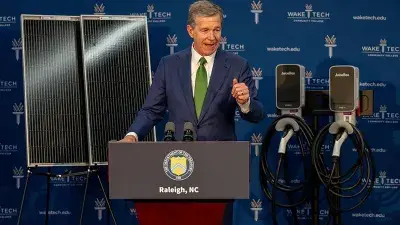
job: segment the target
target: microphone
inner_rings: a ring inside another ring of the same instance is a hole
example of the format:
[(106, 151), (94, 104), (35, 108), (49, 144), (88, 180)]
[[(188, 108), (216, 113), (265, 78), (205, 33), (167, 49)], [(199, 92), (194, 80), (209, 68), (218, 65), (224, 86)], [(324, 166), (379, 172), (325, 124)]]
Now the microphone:
[(197, 137), (196, 138), (196, 134), (193, 124), (190, 122), (185, 122), (184, 127), (183, 141), (195, 141)]
[(166, 122), (164, 133), (164, 137), (163, 141), (175, 141), (174, 132), (175, 134), (175, 124), (172, 122), (168, 122), (167, 124)]

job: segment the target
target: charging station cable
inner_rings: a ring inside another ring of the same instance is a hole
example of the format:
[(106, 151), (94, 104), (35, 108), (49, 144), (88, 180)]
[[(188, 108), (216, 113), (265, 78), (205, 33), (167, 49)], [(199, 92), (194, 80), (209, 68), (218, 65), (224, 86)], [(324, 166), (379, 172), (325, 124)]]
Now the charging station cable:
[[(317, 135), (314, 140), (312, 147), (312, 160), (318, 176), (323, 185), (325, 186), (328, 203), (330, 207), (330, 215), (337, 214), (350, 211), (355, 209), (362, 205), (364, 201), (368, 198), (374, 185), (368, 181), (374, 182), (375, 178), (375, 167), (370, 149), (360, 130), (351, 123), (344, 121), (337, 121), (325, 126)], [(347, 138), (350, 138), (355, 146), (358, 154), (358, 159), (349, 170), (341, 175), (337, 169), (340, 164), (340, 159), (341, 149), (343, 144)], [(331, 170), (325, 163), (321, 149), (328, 132), (334, 136), (334, 144), (332, 154), (332, 165)], [(360, 201), (353, 206), (345, 209), (338, 207), (334, 199), (332, 198), (354, 198), (363, 194)], [(351, 186), (344, 187), (345, 182), (346, 183), (354, 177), (360, 168), (360, 174), (356, 182)], [(354, 193), (356, 188), (361, 184), (364, 179), (366, 182), (356, 194), (346, 195), (342, 193), (348, 191)], [(326, 224), (329, 224), (331, 217), (330, 217)], [(362, 170), (366, 168), (366, 172)]]
[[(312, 189), (310, 177), (311, 171), (307, 170), (305, 146), (303, 146), (304, 141), (309, 149), (311, 148), (314, 135), (311, 129), (302, 118), (295, 115), (288, 114), (284, 114), (273, 121), (263, 141), (262, 148), (260, 154), (260, 179), (261, 187), (266, 196), (272, 203), (272, 213), (274, 225), (277, 225), (276, 210), (276, 206), (286, 208), (290, 208), (296, 225), (299, 224), (296, 207), (306, 202)], [(288, 179), (288, 164), (286, 158), (286, 152), (288, 141), (295, 135), (299, 144), (303, 160), (305, 181), (301, 184), (296, 186), (290, 186), (286, 184)], [(278, 162), (275, 174), (270, 170), (270, 166), (268, 164), (268, 153), (272, 138), (278, 132), (283, 132), (278, 151)], [(276, 201), (276, 190), (287, 193), (289, 204), (280, 203)], [(296, 202), (292, 201), (291, 194), (303, 190), (300, 200)], [(282, 164), (284, 167), (284, 175), (286, 182), (284, 183), (279, 182), (279, 176)], [(268, 188), (268, 184), (272, 185), (272, 193)]]

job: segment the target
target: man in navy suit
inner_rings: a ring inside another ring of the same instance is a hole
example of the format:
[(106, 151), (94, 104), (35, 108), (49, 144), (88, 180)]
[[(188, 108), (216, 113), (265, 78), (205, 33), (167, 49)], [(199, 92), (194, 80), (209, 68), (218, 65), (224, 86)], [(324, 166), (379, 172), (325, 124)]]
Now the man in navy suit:
[(236, 140), (234, 116), (237, 106), (242, 119), (250, 122), (257, 123), (264, 119), (263, 105), (257, 98), (257, 90), (251, 74), (248, 62), (240, 56), (218, 49), (221, 36), (223, 14), (221, 8), (208, 1), (198, 1), (190, 6), (187, 30), (194, 43), (188, 48), (174, 54), (163, 57), (160, 61), (147, 97), (142, 108), (138, 113), (135, 121), (130, 127), (124, 141), (135, 142), (143, 139), (158, 122), (162, 120), (167, 108), (169, 112), (169, 120), (175, 123), (176, 131), (175, 135), (178, 140), (183, 137), (183, 124), (188, 121), (194, 124), (197, 135), (197, 141)]
[[(169, 113), (169, 120), (175, 123), (175, 136), (177, 140), (181, 140), (183, 136), (183, 126), (185, 122), (191, 122), (194, 126), (198, 141), (236, 141), (234, 116), (236, 107), (238, 108), (242, 119), (253, 123), (257, 123), (264, 119), (263, 104), (257, 99), (257, 90), (247, 61), (239, 56), (219, 49), (219, 42), (221, 37), (223, 13), (220, 7), (208, 1), (197, 1), (190, 6), (189, 11), (187, 30), (194, 43), (188, 48), (174, 54), (163, 57), (160, 61), (147, 97), (142, 108), (138, 113), (136, 119), (129, 129), (127, 134), (122, 141), (127, 142), (136, 142), (142, 140), (163, 117), (167, 108)], [(211, 216), (209, 214), (201, 217)], [(153, 210), (153, 215), (157, 215)], [(205, 223), (211, 225), (209, 221)], [(212, 213), (211, 209), (208, 213)]]

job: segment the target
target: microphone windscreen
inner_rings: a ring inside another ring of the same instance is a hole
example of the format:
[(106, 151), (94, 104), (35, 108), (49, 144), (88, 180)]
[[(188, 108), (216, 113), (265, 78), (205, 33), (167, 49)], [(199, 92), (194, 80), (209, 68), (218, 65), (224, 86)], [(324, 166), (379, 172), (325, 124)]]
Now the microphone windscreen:
[(192, 131), (193, 135), (193, 139), (196, 140), (197, 136), (196, 138), (196, 132), (194, 128), (194, 125), (190, 122), (185, 122), (184, 125), (184, 131), (188, 130)]
[(165, 130), (163, 131), (167, 132), (166, 131), (170, 130), (174, 132), (175, 132), (175, 124), (172, 122), (167, 122), (165, 126)]
[(194, 131), (194, 127), (192, 123), (190, 122), (185, 122), (184, 125), (184, 130), (190, 130)]

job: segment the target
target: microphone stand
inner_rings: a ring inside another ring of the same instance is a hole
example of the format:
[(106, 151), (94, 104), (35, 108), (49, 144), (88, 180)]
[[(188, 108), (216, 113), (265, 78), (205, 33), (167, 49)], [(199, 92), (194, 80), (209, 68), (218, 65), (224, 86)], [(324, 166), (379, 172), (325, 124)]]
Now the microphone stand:
[(164, 130), (164, 136), (163, 141), (175, 141), (175, 135), (174, 137), (175, 129), (175, 124), (173, 122), (169, 122), (167, 123), (166, 124)]
[(196, 132), (195, 132), (193, 124), (190, 122), (186, 122), (184, 125), (183, 141), (195, 141), (197, 139), (196, 136)]

